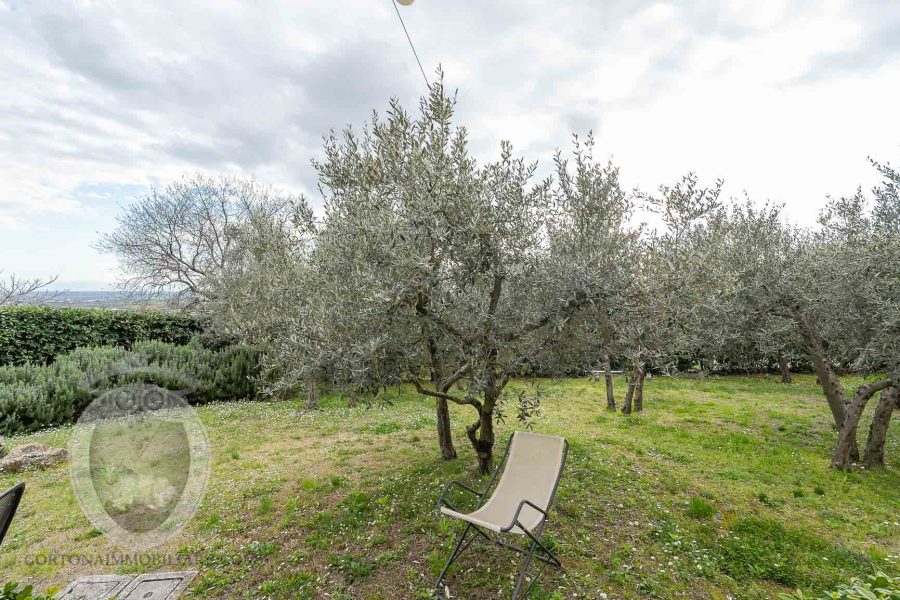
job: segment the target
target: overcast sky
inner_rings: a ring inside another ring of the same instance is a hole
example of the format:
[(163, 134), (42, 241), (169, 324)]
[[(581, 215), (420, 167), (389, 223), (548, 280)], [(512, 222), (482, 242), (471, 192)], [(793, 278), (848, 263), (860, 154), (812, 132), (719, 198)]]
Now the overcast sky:
[[(551, 1), (421, 0), (400, 8), (430, 78), (441, 63), (449, 86), (459, 89), (458, 122), (468, 127), (476, 154), (484, 160), (496, 154), (501, 139), (511, 139), (517, 151), (548, 166), (554, 148), (567, 145), (570, 133), (594, 130), (600, 152), (620, 164), (626, 185), (652, 189), (693, 169), (706, 181), (724, 177), (728, 193), (784, 203), (791, 218), (811, 224), (827, 193), (839, 195), (876, 181), (865, 157), (900, 163), (900, 3), (892, 0), (724, 1), (643, 2), (620, 0)], [(29, 277), (57, 275), (70, 288), (95, 289), (116, 279), (114, 260), (90, 249), (99, 232), (111, 230), (118, 210), (154, 183), (165, 183), (185, 172), (252, 173), (262, 181), (316, 197), (310, 159), (318, 155), (322, 134), (351, 122), (358, 125), (395, 95), (411, 108), (425, 85), (389, 0), (330, 0), (238, 3), (220, 0), (165, 2), (0, 1), (0, 269)]]

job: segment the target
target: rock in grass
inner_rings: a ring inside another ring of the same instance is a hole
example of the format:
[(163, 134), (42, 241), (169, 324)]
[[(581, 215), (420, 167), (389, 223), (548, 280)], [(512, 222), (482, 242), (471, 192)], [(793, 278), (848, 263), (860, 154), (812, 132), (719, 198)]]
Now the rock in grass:
[(57, 448), (35, 443), (29, 443), (12, 448), (6, 456), (0, 460), (0, 474), (11, 473), (16, 473), (29, 470), (37, 470), (49, 468), (65, 460), (68, 452), (62, 448)]

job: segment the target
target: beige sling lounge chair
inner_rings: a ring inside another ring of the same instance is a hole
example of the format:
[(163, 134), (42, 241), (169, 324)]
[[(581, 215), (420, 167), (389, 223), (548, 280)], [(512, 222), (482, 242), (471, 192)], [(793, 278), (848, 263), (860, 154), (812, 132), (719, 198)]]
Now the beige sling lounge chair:
[[(549, 564), (561, 569), (560, 561), (539, 539), (548, 518), (548, 512), (559, 483), (566, 457), (568, 445), (565, 438), (522, 431), (512, 434), (503, 459), (493, 473), (484, 492), (479, 492), (457, 481), (452, 481), (446, 485), (438, 501), (438, 505), (443, 515), (465, 521), (467, 525), (457, 542), (455, 549), (441, 572), (435, 587), (436, 598), (445, 598), (445, 577), (450, 566), (479, 535), (492, 542), (515, 551), (525, 556), (512, 597), (513, 600), (525, 598), (540, 573), (522, 590), (532, 558), (536, 558), (545, 564), (540, 571)], [(480, 507), (469, 513), (460, 512), (445, 498), (454, 487), (478, 497)], [(521, 547), (492, 537), (487, 533), (526, 536), (526, 547)], [(491, 494), (491, 489), (502, 467), (502, 474)]]

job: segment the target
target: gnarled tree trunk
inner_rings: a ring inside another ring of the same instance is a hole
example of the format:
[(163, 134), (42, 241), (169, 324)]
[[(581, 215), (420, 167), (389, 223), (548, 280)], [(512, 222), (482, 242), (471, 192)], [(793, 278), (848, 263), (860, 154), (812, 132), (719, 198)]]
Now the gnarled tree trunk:
[(822, 388), (828, 402), (836, 428), (840, 429), (844, 420), (844, 406), (847, 402), (846, 395), (837, 376), (828, 362), (825, 351), (825, 344), (812, 324), (795, 307), (793, 311), (805, 339), (814, 365), (818, 381)]
[(623, 401), (623, 405), (621, 410), (623, 414), (630, 415), (632, 412), (636, 381), (635, 373), (633, 372), (627, 377), (627, 390)]
[[(850, 402), (836, 374), (828, 361), (825, 351), (825, 343), (811, 322), (803, 315), (795, 305), (791, 309), (799, 325), (814, 364), (818, 382), (822, 388), (832, 413), (835, 428), (840, 431), (844, 428), (845, 416), (845, 411)], [(849, 462), (857, 462), (859, 458), (859, 451), (854, 431), (854, 435), (846, 440), (846, 452)]]
[(316, 376), (311, 376), (307, 378), (306, 385), (306, 399), (303, 407), (307, 410), (315, 410), (319, 408), (320, 401), (319, 397), (318, 382)]
[(644, 365), (639, 363), (636, 367), (637, 373), (637, 380), (635, 384), (635, 388), (633, 402), (634, 406), (633, 407), (635, 412), (642, 412), (643, 406), (643, 392), (646, 373), (644, 367)]
[(632, 370), (628, 378), (628, 385), (622, 409), (622, 414), (631, 414), (633, 410), (638, 411), (642, 411), (643, 391), (643, 383), (645, 374), (643, 365), (639, 360), (634, 360)]
[[(437, 436), (442, 459), (450, 461), (458, 457), (452, 439), (451, 422), (447, 398), (438, 396), (436, 400), (436, 422)], [(440, 394), (446, 394), (452, 385), (460, 380), (452, 378), (445, 380), (443, 374), (444, 365), (439, 353), (438, 347), (434, 337), (427, 333), (427, 329), (423, 328), (422, 332), (425, 336), (429, 360), (429, 378), (435, 389)], [(427, 314), (428, 299), (426, 294), (420, 292), (417, 297), (416, 308), (417, 313), (421, 315)]]
[(440, 398), (436, 398), (437, 429), (438, 439), (442, 459), (447, 460), (451, 460), (457, 458), (457, 454), (452, 439), (451, 424), (448, 403), (446, 399)]
[(844, 408), (844, 420), (840, 429), (838, 441), (833, 452), (831, 464), (832, 468), (846, 469), (852, 461), (858, 460), (858, 454), (855, 460), (852, 456), (852, 451), (856, 446), (856, 440), (859, 421), (867, 403), (874, 394), (894, 384), (893, 379), (889, 378), (866, 385), (860, 386), (853, 398)]
[(468, 398), (462, 398), (448, 393), (450, 389), (471, 370), (466, 364), (450, 377), (442, 378), (436, 369), (432, 368), (431, 380), (434, 385), (434, 390), (425, 387), (416, 379), (411, 380), (419, 393), (436, 399), (437, 432), (439, 445), (443, 460), (455, 459), (457, 455), (452, 439), (448, 401), (452, 401), (458, 404), (471, 405), (480, 410), (480, 403)]
[(479, 420), (474, 423), (467, 428), (468, 436), (476, 452), (480, 474), (490, 474), (493, 464), (493, 449), (494, 441), (493, 418), (493, 406), (489, 409), (485, 409), (483, 404), (479, 409)]
[(832, 413), (835, 426), (839, 429), (844, 419), (844, 407), (847, 402), (846, 394), (836, 374), (828, 362), (824, 355), (824, 351), (813, 351), (812, 356), (818, 380), (828, 401), (829, 407)]
[(611, 370), (611, 363), (609, 355), (607, 353), (604, 357), (604, 373), (606, 392), (607, 406), (607, 410), (615, 411), (616, 407), (612, 375)]
[(792, 378), (790, 370), (790, 366), (787, 355), (781, 354), (779, 357), (779, 363), (781, 378), (781, 383), (786, 384), (792, 383)]
[(880, 401), (876, 408), (871, 424), (864, 455), (863, 464), (867, 467), (872, 468), (884, 466), (884, 448), (888, 429), (894, 410), (900, 410), (900, 392), (895, 385), (882, 391)]

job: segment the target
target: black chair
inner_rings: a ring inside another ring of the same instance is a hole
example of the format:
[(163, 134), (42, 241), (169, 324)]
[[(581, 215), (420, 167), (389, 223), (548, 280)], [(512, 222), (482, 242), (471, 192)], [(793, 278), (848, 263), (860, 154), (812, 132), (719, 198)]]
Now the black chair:
[(0, 542), (1, 544), (7, 532), (18, 507), (25, 488), (25, 483), (20, 483), (0, 495)]

